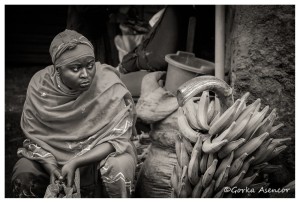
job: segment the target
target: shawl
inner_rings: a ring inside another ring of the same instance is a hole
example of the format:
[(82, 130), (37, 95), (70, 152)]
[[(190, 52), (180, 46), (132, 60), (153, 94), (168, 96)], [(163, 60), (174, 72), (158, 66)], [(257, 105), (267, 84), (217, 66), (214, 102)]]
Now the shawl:
[(134, 105), (129, 92), (119, 78), (118, 72), (110, 66), (96, 62), (96, 73), (89, 89), (83, 92), (73, 92), (64, 87), (59, 88), (57, 82), (56, 72), (53, 65), (49, 66), (35, 74), (32, 78), (29, 84), (21, 118), (21, 127), (24, 133), (27, 138), (24, 142), (24, 147), (18, 150), (18, 155), (43, 162), (62, 165), (75, 157), (83, 154), (99, 144), (106, 142), (111, 143), (115, 149), (117, 154), (124, 153), (131, 145), (129, 141), (132, 134), (135, 120)]

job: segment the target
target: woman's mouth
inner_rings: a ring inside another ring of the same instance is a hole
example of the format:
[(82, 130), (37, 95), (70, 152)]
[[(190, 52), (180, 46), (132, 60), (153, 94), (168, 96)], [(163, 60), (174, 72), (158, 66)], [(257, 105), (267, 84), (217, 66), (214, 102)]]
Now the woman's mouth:
[(90, 86), (90, 82), (88, 81), (80, 83), (80, 87), (85, 88), (89, 86)]

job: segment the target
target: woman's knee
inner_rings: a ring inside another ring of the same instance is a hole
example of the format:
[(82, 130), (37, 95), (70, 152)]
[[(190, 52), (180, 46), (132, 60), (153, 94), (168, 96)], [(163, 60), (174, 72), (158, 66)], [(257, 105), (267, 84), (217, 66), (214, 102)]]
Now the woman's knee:
[(22, 159), (18, 160), (13, 169), (12, 178), (11, 180), (13, 193), (15, 197), (43, 197), (44, 194), (48, 184), (49, 184), (49, 177), (47, 173), (45, 172), (40, 164), (34, 161), (29, 160), (25, 158), (20, 158)]
[(12, 180), (13, 180), (18, 176), (22, 174), (31, 173), (37, 176), (40, 176), (45, 178), (49, 178), (49, 176), (44, 169), (41, 164), (35, 161), (27, 159), (28, 158), (20, 158), (16, 163), (13, 168), (12, 176)]
[(133, 172), (134, 174), (135, 168), (135, 163), (134, 159), (130, 154), (126, 153), (115, 157), (109, 157), (105, 165), (107, 166), (111, 166), (114, 170), (114, 171), (119, 172), (121, 172), (128, 171), (125, 173), (130, 174), (130, 172)]
[(101, 177), (105, 187), (107, 193), (108, 193), (109, 197), (129, 197), (132, 195), (133, 187), (133, 182), (135, 171), (135, 162), (133, 157), (129, 154), (124, 154), (126, 155), (122, 155), (114, 157), (109, 157), (106, 162), (104, 166), (100, 169), (101, 173)]

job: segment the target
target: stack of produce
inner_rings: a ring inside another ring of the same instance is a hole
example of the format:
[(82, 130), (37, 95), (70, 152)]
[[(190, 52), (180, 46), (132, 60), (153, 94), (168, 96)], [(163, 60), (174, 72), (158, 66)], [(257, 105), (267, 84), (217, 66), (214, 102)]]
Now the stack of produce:
[[(269, 112), (269, 105), (261, 109), (261, 100), (259, 99), (248, 105), (247, 100), (250, 94), (248, 92), (234, 102), (232, 98), (232, 89), (223, 81), (211, 76), (200, 76), (189, 81), (182, 85), (178, 90), (177, 98), (179, 103), (178, 116), (178, 125), (182, 135), (177, 138), (175, 147), (178, 163), (174, 168), (171, 178), (171, 183), (174, 197), (192, 197), (197, 198), (230, 196), (230, 193), (224, 193), (224, 187), (244, 189), (246, 188), (255, 189), (269, 186), (268, 179), (259, 180), (259, 183), (257, 177), (262, 173), (278, 169), (282, 165), (272, 165), (267, 162), (273, 159), (287, 147), (284, 143), (292, 139), (290, 138), (278, 139), (274, 138), (274, 132), (284, 125), (283, 124), (273, 125), (277, 115), (276, 108)], [(216, 97), (210, 97), (210, 92), (214, 92)]]

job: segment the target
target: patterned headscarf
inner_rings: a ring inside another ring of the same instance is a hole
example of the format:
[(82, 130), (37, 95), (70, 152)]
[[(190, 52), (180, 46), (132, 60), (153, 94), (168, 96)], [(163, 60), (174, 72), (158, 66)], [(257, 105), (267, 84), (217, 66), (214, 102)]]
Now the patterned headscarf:
[[(56, 66), (64, 65), (75, 60), (84, 56), (90, 56), (94, 57), (94, 50), (93, 46), (89, 40), (87, 38), (75, 31), (66, 29), (66, 30), (56, 35), (51, 44), (49, 50), (52, 60), (53, 64)], [(65, 55), (62, 57), (60, 56)]]

